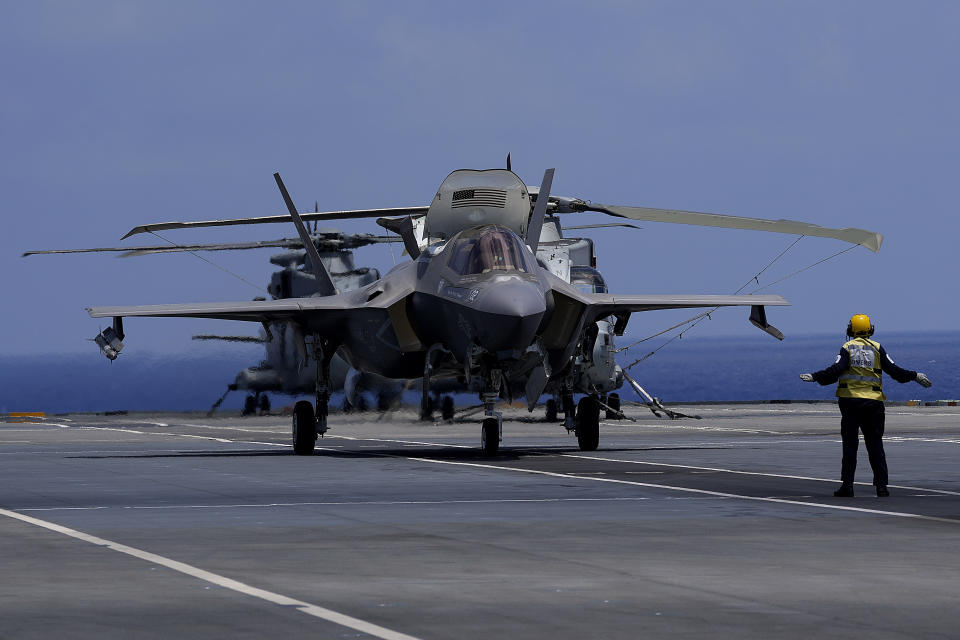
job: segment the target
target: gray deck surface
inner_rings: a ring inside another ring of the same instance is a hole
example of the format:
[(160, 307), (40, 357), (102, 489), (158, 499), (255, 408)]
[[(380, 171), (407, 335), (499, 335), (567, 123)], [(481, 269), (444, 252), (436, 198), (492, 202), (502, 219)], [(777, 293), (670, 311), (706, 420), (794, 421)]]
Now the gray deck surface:
[(289, 418), (188, 414), (74, 415), (29, 422), (0, 421), (0, 638), (414, 637), (419, 638), (855, 637), (957, 637), (960, 622), (960, 409), (954, 407), (888, 407), (886, 444), (893, 496), (876, 499), (862, 446), (856, 499), (834, 499), (840, 462), (839, 413), (831, 404), (677, 406), (704, 419), (668, 421), (637, 408), (628, 411), (638, 422), (604, 421), (599, 451), (583, 454), (562, 427), (515, 409), (506, 415), (501, 455), (493, 459), (480, 456), (478, 423), (433, 424), (416, 421), (412, 413), (331, 415), (332, 428), (315, 457), (294, 457), (289, 446)]

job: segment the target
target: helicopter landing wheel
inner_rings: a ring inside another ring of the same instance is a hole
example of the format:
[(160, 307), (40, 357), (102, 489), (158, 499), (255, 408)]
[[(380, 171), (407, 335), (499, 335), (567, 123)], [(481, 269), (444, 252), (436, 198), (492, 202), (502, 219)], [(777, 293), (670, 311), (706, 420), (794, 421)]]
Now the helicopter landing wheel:
[(448, 395), (444, 395), (441, 401), (441, 416), (444, 421), (452, 421), (454, 416), (455, 410), (454, 400), (452, 396)]
[(621, 401), (618, 393), (609, 393), (606, 405), (609, 407), (606, 411), (605, 416), (607, 420), (617, 420), (621, 419)]
[(545, 406), (545, 417), (546, 421), (551, 422), (555, 422), (558, 417), (558, 408), (556, 400), (553, 398), (551, 398), (546, 401)]

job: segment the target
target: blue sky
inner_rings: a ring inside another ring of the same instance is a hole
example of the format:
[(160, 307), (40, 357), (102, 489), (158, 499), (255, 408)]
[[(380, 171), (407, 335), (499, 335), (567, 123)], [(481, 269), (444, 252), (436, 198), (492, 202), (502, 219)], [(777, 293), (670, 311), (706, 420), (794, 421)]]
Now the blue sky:
[[(441, 179), (452, 169), (500, 167), (511, 151), (514, 169), (529, 183), (538, 184), (545, 167), (557, 167), (553, 192), (608, 203), (665, 207), (866, 228), (886, 235), (879, 255), (860, 248), (773, 287), (795, 306), (770, 310), (770, 320), (787, 334), (838, 333), (852, 313), (869, 313), (882, 330), (937, 330), (957, 327), (956, 209), (960, 158), (960, 88), (956, 82), (960, 4), (949, 2), (764, 2), (751, 2), (204, 2), (6, 2), (0, 32), (3, 233), (0, 237), (3, 355), (87, 351), (100, 323), (85, 314), (88, 305), (251, 299), (257, 290), (188, 254), (119, 259), (104, 255), (18, 257), (26, 249), (116, 245), (129, 227), (152, 221), (266, 215), (284, 211), (271, 174), (279, 170), (299, 207), (334, 209), (428, 204)], [(597, 230), (598, 263), (615, 293), (730, 293), (793, 241), (791, 236), (646, 223), (641, 231)], [(255, 332), (253, 328), (206, 321), (138, 319), (127, 322), (128, 353), (191, 350), (190, 335), (200, 331)], [(806, 238), (760, 280), (769, 282), (844, 248), (836, 241)], [(296, 235), (291, 224), (166, 234), (181, 242), (271, 238)], [(269, 280), (269, 251), (206, 255), (257, 284)], [(746, 310), (725, 310), (696, 329), (697, 335), (750, 334)], [(649, 313), (631, 319), (632, 334), (652, 333), (683, 316)], [(389, 268), (394, 260), (386, 247), (363, 249), (357, 263)], [(570, 225), (610, 221), (593, 214), (568, 220)], [(344, 224), (354, 231), (379, 231), (370, 221)]]

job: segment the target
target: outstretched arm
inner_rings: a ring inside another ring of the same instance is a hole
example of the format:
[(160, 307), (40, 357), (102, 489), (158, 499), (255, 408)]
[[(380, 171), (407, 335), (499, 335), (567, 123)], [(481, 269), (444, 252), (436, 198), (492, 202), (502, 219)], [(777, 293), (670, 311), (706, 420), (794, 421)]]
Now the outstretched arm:
[(904, 383), (915, 380), (923, 386), (928, 387), (932, 385), (931, 381), (922, 373), (902, 368), (895, 364), (895, 363), (881, 344), (880, 353), (882, 369), (895, 380), (900, 383)]
[(822, 385), (827, 385), (835, 383), (839, 380), (840, 375), (849, 368), (849, 353), (842, 347), (833, 365), (812, 374), (813, 381), (815, 381)]
[(900, 383), (905, 383), (911, 381), (916, 380), (918, 372), (902, 368), (897, 366), (881, 344), (880, 351), (880, 357), (882, 369), (895, 380)]

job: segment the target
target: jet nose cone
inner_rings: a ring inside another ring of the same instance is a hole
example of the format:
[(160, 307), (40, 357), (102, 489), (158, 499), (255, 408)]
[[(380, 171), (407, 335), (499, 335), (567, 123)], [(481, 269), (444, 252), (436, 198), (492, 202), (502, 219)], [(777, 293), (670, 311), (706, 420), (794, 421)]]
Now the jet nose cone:
[(532, 343), (546, 309), (545, 294), (536, 283), (521, 281), (494, 282), (479, 298), (476, 308), (479, 314), (474, 324), (476, 332), (476, 340), (479, 345), (492, 352), (517, 349), (524, 349)]

